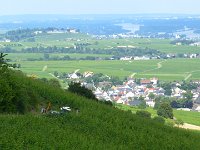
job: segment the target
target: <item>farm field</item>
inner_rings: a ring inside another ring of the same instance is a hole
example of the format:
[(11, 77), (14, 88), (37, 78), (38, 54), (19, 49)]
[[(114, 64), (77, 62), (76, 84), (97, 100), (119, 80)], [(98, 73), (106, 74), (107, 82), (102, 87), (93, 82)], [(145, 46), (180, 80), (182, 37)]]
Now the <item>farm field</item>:
[[(120, 47), (126, 46), (131, 47), (148, 48), (159, 50), (159, 51), (167, 53), (199, 53), (200, 51), (200, 47), (189, 46), (185, 45), (174, 45), (170, 44), (171, 40), (165, 39), (151, 39), (143, 38), (145, 39), (138, 38), (135, 38), (131, 39), (115, 39), (103, 40), (99, 40), (97, 45), (92, 44), (92, 45), (88, 47), (95, 48), (104, 48), (104, 49)], [(94, 43), (93, 41), (89, 41), (89, 43)]]
[[(125, 77), (131, 76), (137, 78), (146, 78), (157, 77), (161, 80), (168, 81), (181, 80), (185, 80), (187, 81), (192, 80), (196, 80), (200, 79), (200, 59), (170, 59), (168, 60), (151, 60), (129, 61), (108, 61), (104, 60), (98, 61), (85, 61), (79, 60), (81, 61), (25, 61), (15, 62), (21, 64), (21, 70), (28, 74), (35, 74), (41, 77), (49, 77), (47, 78), (53, 77), (48, 73), (52, 73), (55, 71), (62, 72), (66, 72), (68, 73), (73, 72), (78, 69), (82, 73), (86, 71), (92, 71), (95, 73), (102, 73), (111, 76), (117, 76), (121, 78), (121, 79)], [(47, 69), (44, 72), (43, 68), (47, 65)]]
[(78, 34), (67, 33), (64, 33), (60, 34), (40, 34), (35, 37), (35, 42), (28, 42), (28, 39), (24, 39), (19, 42), (0, 42), (0, 48), (3, 47), (9, 47), (15, 49), (19, 51), (24, 48), (38, 47), (39, 46), (46, 47), (50, 46), (65, 47), (74, 47), (74, 43), (89, 44), (85, 47), (89, 48), (100, 49), (104, 50), (109, 49), (123, 47), (127, 47), (125, 46), (132, 48), (136, 47), (141, 48), (147, 48), (159, 50), (159, 51), (167, 53), (200, 53), (200, 47), (195, 46), (183, 45), (174, 45), (170, 44), (171, 40), (167, 39), (160, 39), (140, 38), (135, 38), (115, 39), (97, 39), (92, 37), (92, 36), (80, 33)]
[[(176, 110), (174, 109), (173, 111), (175, 118), (180, 119), (185, 123), (187, 123), (195, 125), (200, 126), (200, 114), (199, 112), (195, 112), (189, 111), (191, 112), (186, 111)], [(121, 105), (117, 104), (116, 107), (120, 109), (128, 111), (129, 110), (130, 110), (134, 113), (136, 113), (136, 111), (140, 110), (144, 110), (150, 112), (152, 117), (158, 116), (157, 115), (156, 109), (155, 111), (153, 108), (148, 107), (144, 109), (139, 109), (138, 107), (134, 107), (123, 105)]]

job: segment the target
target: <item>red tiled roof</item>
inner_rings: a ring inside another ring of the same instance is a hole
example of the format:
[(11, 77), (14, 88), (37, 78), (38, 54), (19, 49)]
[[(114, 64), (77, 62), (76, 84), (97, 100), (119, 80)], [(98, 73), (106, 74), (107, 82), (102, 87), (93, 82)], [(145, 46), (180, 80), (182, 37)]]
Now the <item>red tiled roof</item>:
[(152, 82), (149, 80), (143, 79), (145, 80), (141, 80), (140, 83), (143, 84), (150, 84)]

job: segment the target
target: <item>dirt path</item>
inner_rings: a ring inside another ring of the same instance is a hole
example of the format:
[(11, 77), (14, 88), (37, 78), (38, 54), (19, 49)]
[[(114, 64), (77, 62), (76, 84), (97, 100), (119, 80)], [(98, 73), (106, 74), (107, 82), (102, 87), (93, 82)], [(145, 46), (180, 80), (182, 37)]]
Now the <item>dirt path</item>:
[[(139, 73), (143, 73), (156, 70), (162, 68), (162, 63), (168, 61), (166, 60), (162, 61), (161, 61), (157, 63), (157, 67), (152, 69), (146, 70), (142, 72)], [(134, 73), (129, 76), (132, 78), (138, 73)]]
[(135, 73), (134, 73), (129, 76), (132, 78), (137, 74)]
[(162, 63), (168, 61), (166, 60), (162, 61), (161, 61), (157, 63), (157, 67), (152, 69), (147, 70), (140, 73), (143, 73), (151, 71), (157, 70), (161, 68), (162, 68)]
[(184, 125), (178, 127), (180, 127), (181, 128), (195, 130), (199, 130), (200, 132), (200, 126), (192, 125), (193, 124), (184, 123)]
[(184, 80), (186, 81), (187, 80), (193, 75), (191, 74), (190, 74), (186, 76)]

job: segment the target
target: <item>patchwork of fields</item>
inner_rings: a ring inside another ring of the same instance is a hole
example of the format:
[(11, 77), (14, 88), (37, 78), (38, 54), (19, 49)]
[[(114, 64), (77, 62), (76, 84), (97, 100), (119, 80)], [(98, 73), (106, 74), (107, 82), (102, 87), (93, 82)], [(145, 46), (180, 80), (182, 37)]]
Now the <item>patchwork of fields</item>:
[(142, 38), (122, 39), (101, 39), (101, 40), (93, 38), (91, 36), (84, 34), (78, 33), (80, 34), (61, 33), (63, 34), (40, 34), (35, 37), (35, 42), (29, 42), (28, 39), (21, 40), (20, 42), (9, 42), (11, 43), (4, 42), (0, 42), (0, 48), (3, 47), (10, 47), (20, 51), (21, 49), (26, 48), (36, 47), (40, 46), (45, 47), (51, 46), (64, 47), (73, 47), (75, 43), (88, 44), (86, 47), (89, 48), (100, 49), (104, 50), (109, 49), (120, 47), (124, 47), (129, 46), (127, 47), (149, 48), (159, 50), (160, 52), (171, 53), (200, 53), (200, 47), (196, 46), (182, 45), (176, 45), (170, 44), (171, 40), (167, 39), (158, 39)]
[[(95, 73), (102, 73), (111, 76), (117, 76), (121, 78), (131, 76), (137, 78), (146, 78), (157, 77), (161, 80), (169, 81), (180, 80), (195, 80), (200, 79), (200, 59), (176, 59), (160, 60), (122, 61), (117, 60), (113, 61), (105, 61), (107, 60), (95, 61), (82, 60), (76, 61), (49, 61), (27, 61), (27, 59), (38, 59), (44, 60), (44, 53), (9, 53), (8, 58), (17, 63), (21, 63), (21, 70), (28, 74), (35, 74), (41, 77), (51, 78), (54, 71), (71, 73), (75, 70), (80, 69), (81, 74), (86, 71), (92, 71)], [(20, 51), (25, 48), (54, 46), (61, 47), (73, 47), (77, 44), (84, 44), (83, 48), (95, 49), (99, 49), (103, 51), (114, 48), (123, 47), (128, 47), (132, 48), (136, 47), (141, 48), (149, 48), (158, 50), (169, 54), (174, 53), (182, 53), (180, 54), (189, 53), (200, 53), (200, 47), (196, 46), (182, 45), (174, 45), (170, 44), (171, 40), (167, 39), (131, 38), (129, 39), (97, 39), (85, 34), (76, 34), (65, 33), (61, 34), (40, 34), (35, 37), (35, 42), (28, 42), (28, 39), (24, 39), (19, 42), (0, 42), (0, 48), (7, 47)], [(71, 54), (63, 53), (49, 53), (49, 58), (56, 57), (61, 58), (67, 55), (71, 58), (77, 58), (75, 59), (85, 58), (88, 56), (106, 58), (110, 58), (114, 55), (94, 54), (83, 54), (69, 53)], [(45, 66), (47, 66), (47, 70), (42, 71)]]
[[(81, 70), (78, 72), (92, 71), (95, 73), (102, 73), (111, 76), (117, 76), (121, 78), (127, 77), (132, 75), (137, 78), (146, 78), (157, 77), (161, 80), (169, 81), (180, 80), (196, 80), (200, 79), (200, 59), (170, 59), (168, 60), (151, 60), (129, 61), (108, 61), (104, 60), (100, 61), (81, 61), (83, 60), (75, 61), (20, 61), (21, 66), (21, 70), (28, 74), (35, 74), (40, 77), (44, 77), (48, 78), (53, 77), (48, 73), (52, 73), (55, 71), (62, 72), (66, 72), (68, 73), (73, 72), (78, 69)], [(47, 65), (47, 69), (44, 72), (43, 68)]]

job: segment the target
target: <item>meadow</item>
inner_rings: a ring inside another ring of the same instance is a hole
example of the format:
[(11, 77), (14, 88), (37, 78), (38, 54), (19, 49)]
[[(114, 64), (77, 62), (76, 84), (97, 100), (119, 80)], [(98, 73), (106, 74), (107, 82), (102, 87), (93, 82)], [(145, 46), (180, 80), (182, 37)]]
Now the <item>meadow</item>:
[[(176, 81), (185, 80), (196, 80), (200, 79), (200, 63), (199, 59), (169, 59), (167, 60), (148, 60), (118, 61), (120, 60), (108, 61), (104, 60), (98, 61), (88, 61), (84, 60), (74, 61), (19, 61), (15, 63), (21, 63), (21, 70), (28, 74), (35, 74), (41, 77), (48, 77), (46, 78), (53, 77), (48, 73), (52, 73), (55, 71), (61, 72), (65, 72), (69, 73), (79, 69), (80, 74), (86, 71), (92, 71), (95, 73), (102, 73), (111, 76), (117, 76), (122, 79), (125, 77), (131, 76), (137, 78), (148, 78), (157, 77), (161, 80), (167, 81), (171, 81), (178, 80)], [(43, 68), (47, 65), (47, 69), (44, 72)]]

